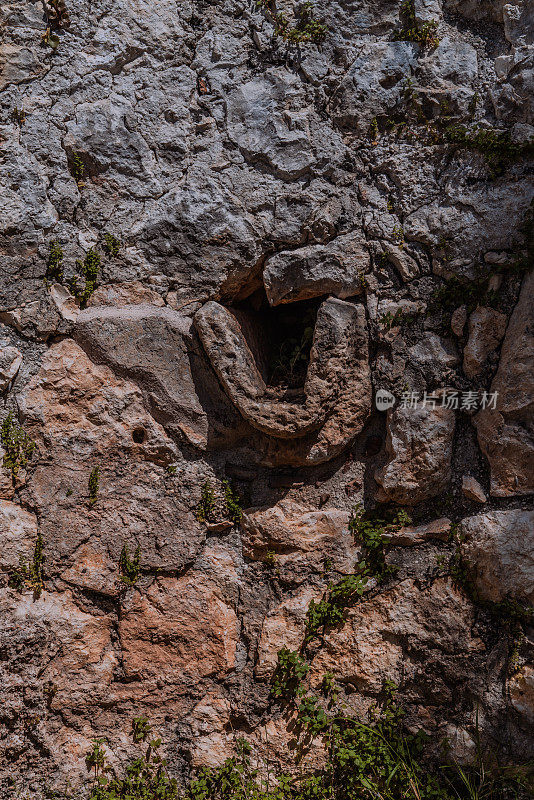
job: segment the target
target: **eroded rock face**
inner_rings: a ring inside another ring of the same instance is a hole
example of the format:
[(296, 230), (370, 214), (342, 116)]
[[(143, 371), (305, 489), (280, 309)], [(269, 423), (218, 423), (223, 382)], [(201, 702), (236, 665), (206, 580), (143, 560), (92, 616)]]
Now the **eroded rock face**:
[(497, 603), (509, 597), (530, 605), (534, 604), (534, 512), (519, 509), (503, 511), (492, 511), (463, 519), (460, 529), (463, 536), (462, 553), (468, 563), (477, 589), (483, 598)]
[(463, 369), (465, 374), (470, 378), (476, 377), (482, 370), (488, 357), (500, 343), (505, 333), (507, 320), (505, 315), (493, 309), (479, 306), (469, 317), (468, 327), (469, 337), (464, 352)]
[(125, 674), (130, 681), (158, 679), (167, 686), (176, 684), (184, 690), (187, 686), (209, 676), (221, 678), (234, 668), (238, 633), (238, 625), (235, 611), (227, 603), (215, 584), (205, 580), (199, 575), (192, 574), (180, 579), (162, 578), (157, 580), (146, 593), (134, 592), (125, 605), (119, 629)]
[(243, 555), (252, 560), (264, 559), (270, 551), (275, 559), (277, 569), (283, 579), (299, 583), (303, 581), (310, 567), (320, 570), (326, 561), (338, 572), (348, 574), (352, 572), (360, 552), (348, 527), (350, 513), (336, 509), (328, 509), (317, 511), (310, 511), (300, 503), (287, 499), (272, 507), (247, 510), (243, 517)]
[[(205, 536), (189, 504), (167, 489), (165, 465), (176, 461), (177, 447), (161, 427), (144, 408), (142, 393), (135, 385), (113, 375), (109, 367), (94, 365), (74, 341), (65, 339), (48, 350), (39, 372), (30, 383), (24, 401), (26, 427), (38, 444), (39, 452), (47, 457), (35, 467), (29, 494), (32, 505), (39, 511), (41, 530), (48, 546), (47, 567), (48, 574), (97, 591), (112, 591), (117, 578), (118, 560), (123, 543), (140, 544), (145, 562), (176, 570), (192, 559)], [(98, 502), (90, 506), (88, 484), (90, 473), (95, 466), (100, 466)]]
[(268, 299), (272, 305), (302, 300), (331, 293), (341, 300), (362, 293), (365, 273), (369, 270), (370, 262), (369, 255), (364, 242), (358, 240), (356, 236), (351, 234), (336, 239), (327, 245), (314, 245), (294, 251), (282, 252), (270, 259), (263, 273), (263, 278)]
[[(488, 598), (532, 602), (531, 521), (527, 495), (532, 491), (532, 275), (521, 280), (515, 267), (529, 259), (526, 218), (532, 197), (532, 169), (525, 153), (500, 160), (475, 144), (483, 130), (525, 150), (534, 134), (532, 10), (527, 0), (414, 0), (415, 23), (439, 23), (433, 45), (396, 40), (408, 20), (399, 0), (315, 1), (312, 15), (327, 28), (322, 42), (286, 43), (256, 3), (107, 0), (67, 4), (70, 22), (46, 45), (46, 23), (58, 21), (50, 3), (14, 0), (0, 4), (0, 423), (12, 412), (14, 441), (4, 430), (0, 450), (0, 795), (40, 799), (69, 785), (83, 796), (87, 781), (86, 754), (99, 736), (116, 775), (140, 752), (129, 736), (133, 717), (146, 716), (162, 736), (170, 773), (185, 787), (195, 768), (222, 764), (244, 731), (263, 779), (278, 767), (310, 774), (325, 765), (325, 744), (317, 738), (295, 764), (296, 709), (274, 703), (269, 694), (279, 648), (303, 645), (309, 602), (323, 599), (330, 585), (355, 572), (365, 550), (347, 524), (358, 502), (382, 519), (408, 504), (415, 522), (392, 532), (387, 559), (399, 569), (385, 583), (373, 579), (339, 625), (301, 651), (311, 663), (311, 691), (317, 694), (325, 669), (335, 673), (347, 711), (362, 715), (381, 698), (383, 678), (395, 679), (409, 729), (427, 728), (436, 743), (447, 737), (454, 760), (470, 763), (479, 733), (484, 744), (504, 743), (506, 760), (534, 756), (532, 648), (528, 629), (515, 650), (509, 633), (447, 578), (452, 521), (467, 533), (461, 549), (479, 591)], [(372, 389), (423, 394), (441, 386), (499, 393), (496, 409), (458, 415), (450, 409), (394, 409), (387, 419), (372, 406)], [(320, 309), (305, 387), (271, 386), (271, 358), (298, 351), (298, 331), (262, 329), (263, 312), (279, 320)], [(36, 557), (35, 543), (42, 542), (42, 592), (13, 573)], [(30, 460), (12, 473), (10, 464), (24, 431), (37, 444)], [(128, 584), (120, 564), (124, 545), (132, 556), (139, 545), (139, 575)], [(447, 126), (466, 126), (472, 147), (448, 141)], [(94, 284), (82, 275), (89, 250), (101, 257)], [(440, 289), (457, 277), (458, 296), (439, 307)], [(467, 312), (490, 289), (497, 306)], [(292, 26), (298, 3), (277, 3)], [(471, 292), (475, 275), (481, 282), (480, 298)], [(438, 516), (449, 499), (451, 519)], [(474, 418), (483, 455), (470, 429)]]
[(386, 445), (389, 458), (388, 463), (375, 473), (375, 479), (380, 486), (379, 495), (382, 499), (392, 500), (400, 504), (413, 505), (423, 500), (441, 493), (446, 489), (451, 475), (452, 444), (455, 426), (455, 416), (453, 411), (438, 406), (434, 409), (421, 407), (414, 409), (400, 407), (388, 413), (388, 436)]
[(0, 554), (0, 569), (7, 572), (18, 567), (21, 558), (29, 563), (33, 553), (37, 537), (37, 521), (34, 515), (12, 502), (5, 500), (0, 500), (0, 539), (2, 543)]
[(190, 331), (191, 320), (171, 310), (142, 304), (118, 309), (111, 307), (94, 307), (82, 312), (77, 319), (74, 335), (77, 341), (81, 343), (94, 361), (107, 364), (122, 375), (135, 379), (145, 390), (153, 416), (172, 430), (181, 433), (193, 444), (205, 447), (207, 442), (207, 420), (196, 393), (187, 352), (193, 348)]
[(227, 394), (243, 416), (252, 426), (271, 437), (281, 438), (281, 443), (271, 441), (265, 447), (264, 463), (271, 465), (282, 464), (315, 464), (330, 459), (344, 448), (361, 429), (369, 414), (371, 388), (368, 361), (368, 339), (365, 312), (362, 306), (331, 298), (322, 304), (318, 312), (308, 370), (303, 390), (304, 398), (299, 402), (285, 402), (266, 386), (247, 343), (238, 318), (218, 303), (209, 302), (195, 314), (195, 324), (206, 352)]
[(431, 704), (452, 701), (453, 695), (448, 684), (451, 670), (460, 669), (465, 653), (480, 654), (484, 651), (484, 644), (471, 633), (473, 617), (470, 603), (461, 593), (457, 592), (447, 580), (439, 579), (429, 587), (418, 589), (412, 581), (403, 581), (397, 587), (363, 603), (349, 612), (343, 631), (334, 631), (328, 634), (325, 647), (313, 660), (312, 669), (317, 678), (326, 671), (335, 671), (343, 680), (367, 691), (376, 691), (385, 679), (398, 682), (403, 674), (414, 680), (420, 668), (419, 656), (429, 648), (441, 650), (439, 672), (433, 675), (432, 686), (426, 685)]
[(491, 494), (496, 497), (504, 497), (527, 494), (534, 491), (534, 431), (533, 427), (534, 387), (534, 339), (532, 331), (532, 314), (534, 291), (534, 271), (524, 277), (519, 300), (510, 319), (502, 347), (498, 369), (491, 385), (491, 393), (497, 393), (496, 408), (485, 408), (475, 418), (480, 446), (490, 463), (491, 475)]

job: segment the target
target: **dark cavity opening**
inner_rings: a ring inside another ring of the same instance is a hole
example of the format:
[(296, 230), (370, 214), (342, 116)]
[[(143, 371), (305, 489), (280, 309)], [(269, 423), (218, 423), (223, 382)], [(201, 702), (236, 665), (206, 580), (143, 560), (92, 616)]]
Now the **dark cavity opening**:
[(146, 436), (146, 431), (142, 428), (135, 428), (132, 433), (132, 438), (134, 442), (138, 444), (142, 444), (145, 440)]
[(313, 337), (318, 309), (324, 297), (271, 307), (268, 302), (263, 286), (247, 298), (230, 308), (239, 321), (248, 344), (254, 356), (259, 370), (268, 386), (298, 395), (302, 392), (308, 368)]

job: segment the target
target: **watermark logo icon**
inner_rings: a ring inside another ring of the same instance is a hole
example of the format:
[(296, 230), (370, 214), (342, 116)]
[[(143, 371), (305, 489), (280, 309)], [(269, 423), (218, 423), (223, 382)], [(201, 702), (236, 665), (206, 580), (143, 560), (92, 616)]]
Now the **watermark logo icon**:
[(395, 396), (388, 391), (384, 389), (380, 389), (376, 391), (375, 402), (376, 408), (380, 411), (385, 411), (390, 408), (395, 404)]

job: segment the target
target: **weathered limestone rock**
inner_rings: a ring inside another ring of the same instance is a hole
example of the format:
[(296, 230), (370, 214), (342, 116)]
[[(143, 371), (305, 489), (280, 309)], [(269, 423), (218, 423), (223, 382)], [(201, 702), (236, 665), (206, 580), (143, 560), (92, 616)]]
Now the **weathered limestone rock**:
[(217, 585), (201, 574), (188, 574), (180, 578), (158, 578), (146, 592), (134, 591), (126, 601), (119, 628), (125, 674), (129, 680), (159, 679), (167, 684), (185, 687), (209, 676), (221, 678), (234, 668), (238, 634), (238, 623), (234, 609), (228, 604)]
[(451, 316), (451, 329), (454, 334), (459, 337), (463, 335), (464, 330), (467, 319), (467, 309), (465, 305), (462, 305), (455, 309)]
[(464, 519), (459, 526), (462, 537), (462, 553), (470, 567), (475, 585), (482, 598), (497, 602), (509, 597), (534, 605), (534, 512), (520, 509), (501, 511), (491, 511)]
[(387, 254), (388, 260), (393, 263), (403, 280), (407, 282), (412, 280), (419, 275), (420, 271), (416, 261), (402, 248), (384, 239), (381, 243), (383, 251)]
[(188, 351), (193, 349), (191, 334), (191, 320), (170, 309), (141, 304), (125, 308), (103, 307), (92, 307), (79, 314), (73, 336), (95, 362), (108, 364), (118, 374), (136, 381), (143, 390), (154, 417), (173, 433), (183, 436), (193, 444), (202, 447), (207, 446), (208, 424), (205, 413), (199, 401), (192, 376)]
[(53, 290), (42, 295), (40, 299), (26, 303), (14, 309), (0, 313), (0, 322), (12, 326), (27, 337), (46, 342), (52, 335), (69, 333), (75, 316), (73, 308), (67, 303), (65, 308), (65, 302), (71, 294), (62, 287), (54, 287)]
[(487, 498), (483, 489), (479, 482), (473, 476), (464, 475), (462, 478), (462, 492), (467, 498), (476, 502), (483, 503), (487, 503)]
[(510, 319), (501, 351), (499, 366), (491, 387), (491, 393), (497, 393), (496, 409), (486, 408), (479, 412), (474, 419), (481, 448), (490, 462), (491, 474), (490, 495), (498, 497), (528, 494), (534, 491), (534, 346), (533, 323), (534, 271), (524, 278), (518, 303)]
[(138, 281), (128, 283), (104, 285), (97, 288), (88, 300), (87, 307), (109, 306), (120, 307), (134, 305), (139, 305), (164, 306), (165, 302), (157, 292)]
[(454, 343), (449, 339), (445, 339), (429, 332), (420, 343), (411, 347), (409, 351), (411, 358), (416, 362), (420, 364), (433, 365), (443, 368), (452, 367), (458, 363), (458, 355)]
[(512, 676), (508, 683), (508, 689), (510, 693), (511, 702), (515, 710), (530, 724), (534, 723), (534, 667), (526, 665)]
[(11, 570), (19, 566), (20, 557), (27, 563), (31, 561), (37, 536), (37, 521), (35, 516), (15, 503), (0, 499), (0, 570)]
[(335, 108), (335, 118), (338, 124), (364, 135), (368, 135), (368, 131), (372, 118), (386, 112), (397, 104), (403, 90), (403, 80), (416, 62), (416, 49), (411, 42), (367, 42), (357, 42), (355, 57), (337, 93)]
[(262, 628), (258, 649), (258, 656), (255, 671), (256, 677), (261, 680), (269, 680), (275, 670), (278, 658), (278, 652), (284, 647), (293, 650), (299, 650), (304, 640), (306, 619), (306, 614), (311, 601), (318, 601), (322, 596), (323, 592), (313, 587), (306, 587), (281, 604), (265, 617)]
[(454, 589), (449, 580), (439, 578), (429, 587), (419, 589), (413, 580), (406, 580), (373, 598), (363, 600), (347, 612), (347, 620), (342, 628), (327, 633), (324, 647), (314, 658), (312, 664), (311, 681), (319, 683), (324, 672), (333, 671), (342, 680), (371, 693), (378, 692), (386, 679), (398, 682), (402, 679), (413, 681), (421, 668), (420, 657), (429, 649), (440, 651), (439, 664), (436, 658), (432, 681), (433, 685), (426, 700), (427, 709), (431, 704), (452, 701), (452, 694), (445, 678), (449, 669), (466, 670), (465, 654), (477, 654), (484, 650), (482, 642), (472, 634), (473, 608), (465, 596)]
[(414, 409), (400, 407), (388, 412), (388, 433), (386, 446), (389, 458), (388, 463), (375, 473), (375, 479), (380, 486), (378, 494), (379, 499), (410, 505), (414, 505), (421, 501), (445, 491), (451, 476), (452, 445), (455, 426), (454, 411), (438, 406), (434, 409), (420, 405)]
[(329, 298), (319, 308), (304, 391), (305, 401), (299, 404), (273, 399), (261, 375), (246, 341), (237, 317), (218, 303), (208, 302), (195, 314), (195, 324), (205, 349), (226, 392), (245, 419), (262, 432), (285, 440), (303, 436), (312, 431), (318, 431), (310, 440), (269, 444), (264, 459), (265, 463), (317, 463), (328, 459), (341, 450), (362, 427), (370, 411), (370, 380), (364, 307)]
[(229, 137), (238, 147), (246, 159), (253, 163), (263, 163), (274, 170), (275, 174), (286, 179), (295, 179), (319, 164), (318, 149), (323, 159), (327, 151), (331, 161), (338, 161), (344, 150), (341, 137), (326, 128), (319, 118), (308, 110), (304, 111), (300, 105), (301, 85), (297, 78), (283, 69), (273, 68), (245, 83), (229, 94), (227, 102), (227, 128)]
[[(30, 382), (22, 404), (25, 428), (38, 445), (39, 452), (47, 457), (36, 464), (31, 483), (27, 489), (30, 502), (38, 511), (47, 554), (47, 574), (54, 577), (63, 574), (66, 580), (99, 591), (114, 584), (108, 578), (112, 564), (116, 578), (118, 561), (123, 544), (140, 545), (143, 565), (178, 570), (193, 559), (206, 535), (194, 515), (195, 497), (190, 488), (182, 499), (167, 484), (168, 476), (165, 467), (176, 460), (178, 452), (175, 444), (144, 408), (142, 393), (135, 385), (115, 376), (108, 367), (92, 363), (81, 348), (71, 340), (65, 339), (49, 347), (38, 374)], [(97, 503), (88, 505), (88, 482), (91, 471), (96, 466), (101, 466)], [(196, 483), (191, 473), (191, 485)]]
[(0, 347), (0, 392), (2, 392), (8, 387), (15, 377), (22, 363), (23, 358), (21, 353), (17, 348), (8, 346), (4, 347)]
[(292, 251), (281, 252), (269, 259), (263, 273), (263, 278), (267, 296), (271, 305), (302, 300), (318, 296), (331, 294), (340, 299), (344, 299), (362, 293), (362, 276), (369, 270), (370, 262), (369, 254), (364, 243), (353, 234), (339, 237), (325, 245), (314, 245)]
[(451, 528), (451, 521), (447, 518), (440, 518), (429, 523), (416, 526), (406, 526), (394, 531), (388, 532), (387, 537), (389, 542), (394, 546), (400, 545), (405, 546), (409, 546), (421, 544), (429, 540), (437, 539), (446, 541), (449, 537)]
[(354, 543), (354, 536), (348, 531), (349, 513), (338, 509), (328, 509), (316, 511), (310, 511), (303, 505), (287, 498), (272, 507), (249, 509), (244, 513), (242, 521), (243, 541), (243, 553), (246, 558), (254, 560), (263, 560), (269, 551), (274, 553), (277, 568), (282, 578), (300, 582), (305, 578), (305, 568), (314, 567), (319, 570), (324, 567), (325, 558), (329, 560), (332, 569), (345, 574), (353, 572), (360, 550)]
[(482, 370), (488, 357), (498, 346), (505, 333), (507, 320), (506, 316), (491, 308), (478, 306), (469, 317), (468, 327), (469, 337), (464, 349), (463, 372), (470, 378), (476, 377)]
[[(29, 749), (24, 726), (33, 726), (32, 735), (51, 757), (50, 770), (65, 784), (67, 779), (74, 783), (86, 776), (85, 757), (91, 745), (93, 730), (91, 726), (101, 703), (107, 699), (118, 660), (111, 643), (112, 621), (107, 615), (93, 616), (79, 609), (68, 591), (58, 594), (44, 591), (37, 600), (30, 591), (21, 595), (4, 588), (0, 593), (0, 611), (3, 622), (0, 632), (0, 645), (5, 656), (0, 665), (0, 678), (3, 688), (3, 709), (13, 721), (8, 736), (3, 738), (1, 746), (2, 755), (18, 750), (18, 735), (24, 740), (20, 755)], [(19, 762), (30, 774), (35, 763), (22, 757)], [(31, 716), (38, 718), (37, 724), (30, 721)]]
[(228, 735), (227, 728), (229, 724), (231, 707), (227, 699), (217, 691), (210, 691), (197, 703), (191, 712), (190, 723), (193, 736), (193, 742), (191, 756), (191, 763), (194, 768), (209, 767), (217, 767), (234, 754), (235, 741)]

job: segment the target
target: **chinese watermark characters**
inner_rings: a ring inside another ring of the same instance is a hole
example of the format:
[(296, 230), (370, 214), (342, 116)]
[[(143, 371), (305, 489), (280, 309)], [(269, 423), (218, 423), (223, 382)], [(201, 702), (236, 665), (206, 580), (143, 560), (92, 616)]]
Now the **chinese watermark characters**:
[(438, 395), (433, 393), (408, 391), (402, 394), (400, 400), (400, 408), (424, 408), (435, 409), (439, 407), (454, 410), (461, 410), (470, 411), (486, 409), (495, 409), (498, 397), (498, 392), (476, 391), (452, 391), (442, 392)]
[[(471, 390), (461, 392), (456, 390), (448, 389), (435, 393), (408, 391), (403, 392), (399, 400), (399, 407), (405, 409), (427, 408), (433, 410), (437, 408), (444, 408), (453, 410), (476, 411), (486, 409), (496, 409), (498, 392), (476, 391)], [(397, 400), (393, 394), (383, 388), (376, 391), (375, 404), (378, 410), (385, 411), (394, 406)]]

